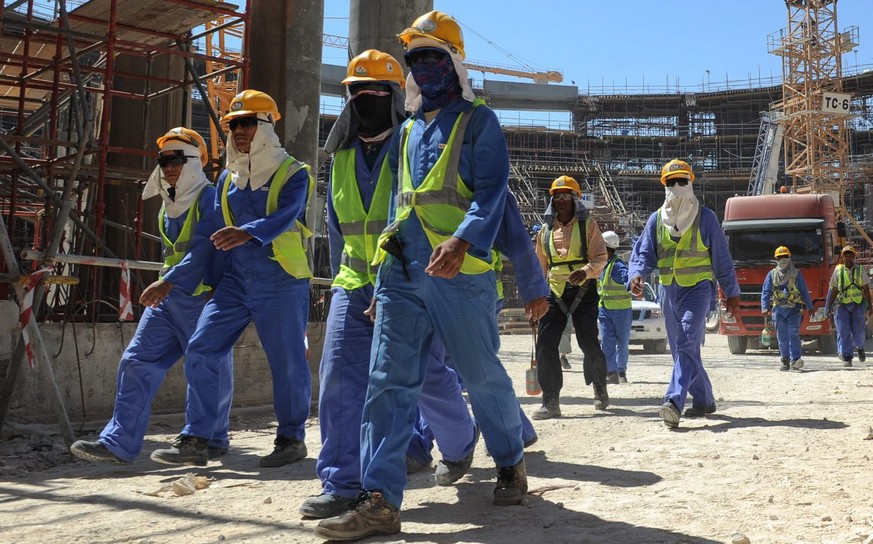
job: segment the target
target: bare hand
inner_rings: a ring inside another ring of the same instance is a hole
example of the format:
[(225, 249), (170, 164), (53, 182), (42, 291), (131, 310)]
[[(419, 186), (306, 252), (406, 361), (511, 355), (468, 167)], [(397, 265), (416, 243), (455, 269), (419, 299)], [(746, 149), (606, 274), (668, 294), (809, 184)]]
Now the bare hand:
[(636, 276), (630, 280), (630, 289), (632, 294), (638, 298), (643, 296), (643, 288), (644, 282), (642, 276)]
[(227, 251), (244, 244), (253, 237), (249, 234), (239, 227), (233, 226), (226, 226), (213, 234), (210, 238), (213, 242), (216, 248), (220, 250)]
[(587, 272), (583, 269), (573, 271), (568, 278), (568, 283), (575, 285), (578, 285), (582, 283), (587, 280)]
[(548, 310), (548, 304), (545, 297), (540, 297), (525, 305), (524, 309), (531, 325), (537, 323), (545, 314)]
[(365, 316), (366, 315), (370, 317), (371, 322), (375, 322), (376, 314), (376, 301), (375, 297), (373, 297), (370, 304), (367, 309), (363, 312)]
[(735, 297), (730, 297), (725, 300), (725, 306), (726, 310), (729, 315), (734, 316), (738, 315), (739, 309), (739, 296), (733, 296)]
[(175, 284), (159, 279), (146, 288), (141, 295), (139, 300), (140, 304), (154, 308), (158, 306), (169, 293)]
[(435, 277), (440, 277), (448, 279), (454, 278), (460, 271), (467, 250), (470, 246), (469, 242), (453, 236), (435, 247), (430, 258), (429, 264), (425, 270), (426, 273)]

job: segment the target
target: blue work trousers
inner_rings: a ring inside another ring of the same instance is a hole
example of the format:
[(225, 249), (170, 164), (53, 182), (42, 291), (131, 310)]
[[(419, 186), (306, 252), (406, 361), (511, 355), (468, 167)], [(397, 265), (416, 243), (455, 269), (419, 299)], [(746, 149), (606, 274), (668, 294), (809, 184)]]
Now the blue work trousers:
[(779, 345), (780, 357), (791, 361), (795, 361), (801, 358), (801, 347), (800, 328), (802, 317), (801, 306), (787, 307), (777, 306), (773, 308), (773, 318), (776, 329), (776, 333)]
[[(120, 361), (117, 376), (115, 405), (113, 415), (100, 434), (98, 441), (118, 457), (132, 463), (140, 453), (147, 428), (153, 400), (169, 369), (182, 357), (206, 301), (206, 295), (194, 297), (172, 292), (155, 308), (148, 307), (144, 310), (135, 333), (124, 352)], [(214, 393), (217, 402), (216, 423), (212, 432), (207, 435), (211, 446), (222, 448), (228, 447), (228, 424), (233, 388), (232, 353), (228, 350), (217, 356), (216, 365), (218, 384)], [(186, 360), (186, 374), (191, 373)]]
[(309, 309), (309, 279), (298, 279), (286, 274), (282, 276), (266, 277), (245, 281), (226, 275), (201, 315), (186, 352), (189, 385), (184, 434), (200, 437), (212, 436), (218, 414), (219, 359), (221, 355), (230, 350), (249, 323), (253, 321), (270, 366), (273, 385), (273, 402), (278, 424), (277, 435), (303, 441), (311, 398), (311, 382), (304, 341)]
[(598, 318), (600, 326), (601, 346), (606, 359), (607, 371), (611, 373), (626, 373), (629, 354), (629, 344), (632, 316), (632, 309), (607, 309), (600, 307), (598, 314)]
[(835, 323), (838, 333), (837, 335), (839, 352), (844, 360), (852, 361), (855, 348), (856, 349), (864, 347), (865, 337), (865, 316), (866, 302), (860, 303), (838, 304), (834, 316)]
[(684, 409), (687, 394), (691, 394), (693, 405), (701, 407), (710, 406), (715, 402), (710, 381), (702, 363), (700, 347), (705, 333), (705, 318), (710, 306), (712, 282), (702, 281), (691, 287), (682, 287), (675, 283), (668, 285), (661, 285), (659, 299), (662, 303), (669, 342), (674, 360), (673, 372), (664, 400), (672, 402), (680, 412)]

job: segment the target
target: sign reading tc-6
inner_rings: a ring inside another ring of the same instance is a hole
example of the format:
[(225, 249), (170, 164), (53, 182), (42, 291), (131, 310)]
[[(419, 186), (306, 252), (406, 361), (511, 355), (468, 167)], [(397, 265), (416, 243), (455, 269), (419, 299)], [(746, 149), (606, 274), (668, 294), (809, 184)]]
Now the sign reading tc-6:
[[(835, 223), (834, 202), (829, 194), (782, 194), (772, 195), (732, 197), (726, 201), (723, 226), (727, 236), (741, 291), (740, 309), (737, 315), (728, 316), (721, 310), (720, 333), (727, 336), (730, 353), (741, 354), (748, 348), (768, 348), (759, 344), (766, 317), (761, 310), (761, 292), (766, 276), (775, 267), (774, 252), (778, 246), (789, 247), (793, 264), (802, 273), (814, 304), (813, 312), (804, 312), (800, 330), (802, 340), (817, 340), (818, 348), (822, 353), (831, 354), (836, 352), (835, 337), (824, 306), (831, 274), (839, 258), (838, 246), (839, 240)], [(775, 347), (776, 337), (772, 335), (771, 343)]]

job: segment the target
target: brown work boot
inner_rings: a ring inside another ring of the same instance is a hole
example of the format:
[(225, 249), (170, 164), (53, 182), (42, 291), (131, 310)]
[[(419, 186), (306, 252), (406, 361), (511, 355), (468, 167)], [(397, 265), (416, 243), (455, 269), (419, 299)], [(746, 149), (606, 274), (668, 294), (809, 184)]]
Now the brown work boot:
[(526, 496), (528, 487), (524, 457), (518, 464), (508, 467), (498, 467), (498, 474), (497, 483), (494, 492), (494, 504), (498, 506), (521, 504)]
[(382, 492), (374, 491), (362, 495), (362, 500), (352, 509), (338, 516), (322, 520), (315, 529), (315, 534), (320, 537), (331, 540), (356, 540), (373, 535), (391, 535), (399, 533), (401, 528), (399, 509), (385, 500)]
[(597, 410), (605, 410), (609, 405), (609, 398), (605, 383), (602, 387), (595, 384), (593, 384), (594, 396), (595, 401), (594, 404), (594, 408)]

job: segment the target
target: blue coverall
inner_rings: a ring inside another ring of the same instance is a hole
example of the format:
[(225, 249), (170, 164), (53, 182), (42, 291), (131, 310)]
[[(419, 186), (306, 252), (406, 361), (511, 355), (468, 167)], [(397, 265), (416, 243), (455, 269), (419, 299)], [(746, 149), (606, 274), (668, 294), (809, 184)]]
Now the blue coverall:
[[(499, 336), (494, 312), (497, 301), (494, 271), (473, 275), (461, 274), (449, 280), (425, 274), (433, 250), (414, 211), (397, 229), (406, 275), (401, 260), (389, 255), (380, 268), (376, 291), (377, 313), (371, 357), (371, 370), (363, 416), (361, 438), (362, 483), (365, 490), (382, 490), (387, 501), (399, 508), (406, 483), (405, 454), (426, 369), (430, 342), (435, 333), (441, 336), (468, 391), (475, 416), (491, 456), (499, 467), (515, 466), (524, 458), (518, 404), (510, 378), (496, 355), (499, 350)], [(471, 243), (468, 253), (488, 263), (505, 204), (508, 174), (508, 154), (503, 134), (495, 114), (486, 107), (476, 107), (464, 137), (458, 173), (473, 194), (470, 207), (453, 235)], [(408, 157), (413, 186), (419, 186), (440, 155), (459, 113), (474, 109), (471, 103), (459, 98), (444, 106), (429, 124), (420, 109), (409, 122)], [(397, 172), (399, 130), (390, 143), (389, 162), (392, 173)]]
[[(629, 345), (632, 316), (632, 309), (607, 309), (602, 307), (602, 299), (598, 311), (598, 317), (600, 328), (602, 350), (606, 359), (608, 373), (626, 373), (629, 354)], [(605, 280), (604, 276), (610, 262), (614, 261), (610, 276), (613, 281), (624, 286), (628, 286), (628, 269), (624, 262), (614, 255), (608, 262), (599, 280), (602, 284)]]
[[(199, 219), (189, 241), (189, 250), (186, 256), (163, 277), (175, 286), (156, 308), (147, 307), (142, 314), (136, 332), (122, 355), (117, 376), (115, 408), (112, 417), (101, 432), (98, 441), (119, 458), (127, 462), (133, 462), (140, 452), (151, 412), (152, 402), (168, 371), (184, 353), (207, 299), (207, 294), (191, 295), (201, 281), (210, 286), (216, 286), (220, 279), (221, 256), (214, 251), (209, 237), (215, 230), (214, 202), (216, 190), (210, 186), (203, 190), (196, 204), (199, 208)], [(206, 435), (209, 439), (209, 446), (223, 449), (228, 447), (228, 427), (233, 388), (232, 354), (229, 350), (217, 356), (218, 381), (214, 393), (217, 405), (216, 422), (212, 431)], [(190, 210), (175, 218), (164, 215), (164, 228), (168, 239), (176, 241)], [(185, 373), (190, 378), (192, 370), (186, 358)]]
[[(674, 360), (674, 366), (670, 383), (664, 398), (666, 402), (672, 402), (681, 414), (688, 392), (692, 395), (694, 407), (709, 407), (715, 403), (711, 384), (702, 362), (700, 348), (705, 332), (706, 315), (710, 307), (715, 283), (706, 279), (690, 287), (683, 287), (674, 282), (668, 285), (660, 285), (659, 296), (664, 314), (668, 338)], [(704, 245), (709, 248), (713, 273), (727, 298), (739, 296), (740, 291), (725, 235), (714, 212), (701, 205), (700, 234)], [(647, 277), (658, 265), (656, 229), (658, 210), (650, 216), (643, 232), (634, 245), (628, 268), (628, 276), (632, 282), (635, 277)]]
[(830, 283), (826, 299), (826, 308), (830, 308), (833, 300), (836, 307), (834, 314), (834, 321), (839, 351), (842, 361), (851, 362), (853, 358), (855, 349), (863, 349), (866, 337), (865, 332), (867, 303), (862, 294), (862, 302), (843, 304), (833, 298), (840, 296), (837, 292), (837, 277), (840, 272), (839, 266), (835, 270)]
[(773, 290), (788, 290), (788, 284), (773, 286), (773, 272), (768, 274), (762, 287), (761, 304), (763, 312), (772, 310), (773, 319), (775, 324), (781, 359), (793, 362), (801, 358), (801, 347), (800, 328), (802, 317), (802, 309), (804, 305), (811, 312), (813, 308), (813, 303), (807, 285), (801, 273), (798, 269), (795, 284), (801, 296), (803, 304), (797, 303), (790, 306), (773, 306)]
[(253, 321), (271, 369), (274, 407), (278, 423), (277, 436), (302, 441), (311, 398), (311, 383), (304, 342), (309, 310), (309, 279), (298, 279), (288, 274), (273, 257), (272, 241), (280, 234), (290, 229), (296, 220), (304, 221), (309, 181), (307, 172), (301, 168), (286, 182), (278, 197), (278, 209), (270, 215), (265, 214), (268, 190), (274, 179), (254, 192), (249, 184), (242, 190), (231, 182), (227, 170), (220, 176), (216, 193), (216, 216), (220, 227), (224, 226), (221, 210), (221, 191), (225, 183), (231, 183), (227, 199), (236, 224), (254, 238), (228, 251), (221, 283), (201, 315), (185, 356), (192, 373), (189, 378), (187, 422), (182, 434), (203, 438), (212, 435), (218, 416), (219, 357), (231, 349), (248, 324)]
[[(350, 498), (356, 498), (361, 493), (360, 463), (360, 440), (361, 420), (368, 381), (371, 348), (374, 328), (369, 316), (363, 314), (373, 298), (373, 285), (367, 285), (352, 291), (333, 286), (320, 369), (319, 415), (322, 444), (316, 467), (324, 493)], [(444, 364), (445, 348), (435, 334), (429, 352), (427, 370), (419, 403), (422, 411), (439, 424), (434, 426), (445, 456), (451, 460), (462, 460), (474, 449), (476, 441), (475, 426), (461, 392), (456, 373)], [(355, 139), (353, 144), (355, 151), (356, 180), (365, 210), (369, 210), (388, 144), (382, 146), (371, 168), (367, 165), (359, 139)], [(327, 210), (332, 273), (334, 277), (338, 274), (344, 242), (342, 231), (335, 210), (331, 184), (328, 189)], [(450, 433), (441, 433), (443, 418), (451, 421)], [(411, 425), (406, 435), (407, 441), (413, 431)]]

